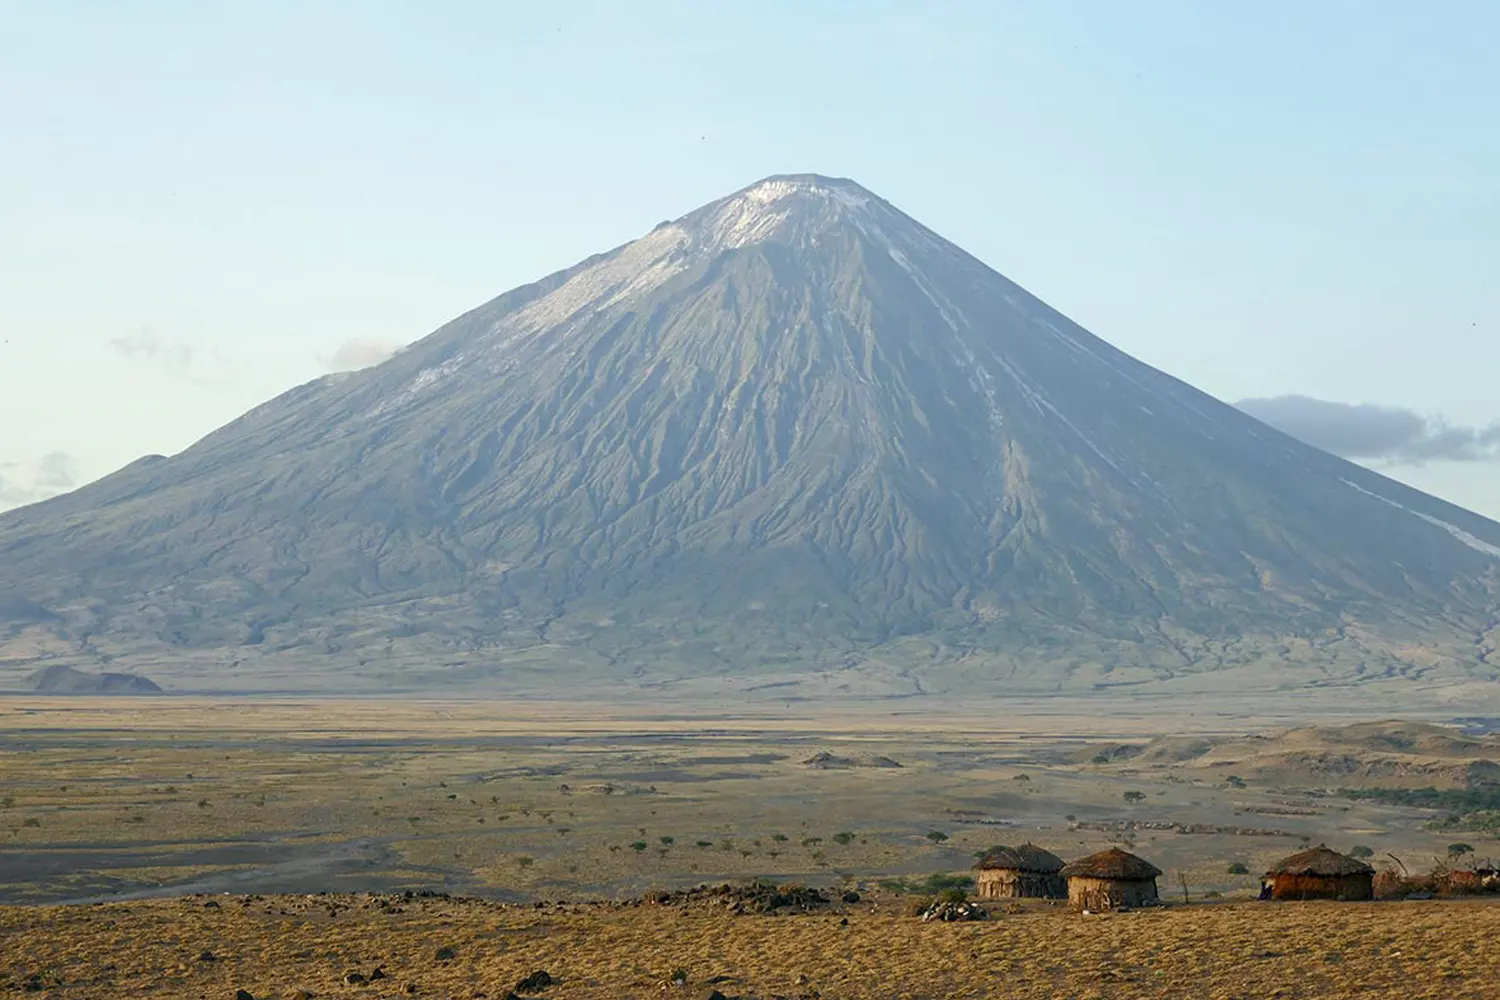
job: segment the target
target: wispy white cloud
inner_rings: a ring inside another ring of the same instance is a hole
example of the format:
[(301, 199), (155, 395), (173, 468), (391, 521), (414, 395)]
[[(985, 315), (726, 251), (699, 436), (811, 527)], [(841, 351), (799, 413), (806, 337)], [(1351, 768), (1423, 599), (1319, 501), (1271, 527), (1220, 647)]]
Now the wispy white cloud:
[(343, 343), (329, 355), (319, 359), (331, 371), (350, 371), (371, 367), (387, 360), (403, 348), (402, 344), (376, 338), (353, 338)]
[(149, 328), (143, 328), (128, 334), (111, 338), (108, 345), (117, 355), (135, 364), (159, 366), (172, 376), (202, 385), (223, 385), (231, 380), (228, 367), (222, 356), (212, 350), (205, 355), (187, 342), (162, 336)]
[(71, 455), (61, 452), (51, 452), (34, 463), (0, 462), (0, 510), (6, 510), (41, 501), (68, 491), (78, 485), (79, 472), (76, 460)]

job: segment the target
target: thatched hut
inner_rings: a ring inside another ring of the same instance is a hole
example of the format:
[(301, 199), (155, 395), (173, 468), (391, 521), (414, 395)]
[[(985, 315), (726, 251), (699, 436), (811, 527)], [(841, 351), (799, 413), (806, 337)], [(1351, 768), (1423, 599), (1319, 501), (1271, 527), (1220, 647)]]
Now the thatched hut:
[(1112, 848), (1067, 864), (1059, 873), (1068, 880), (1068, 896), (1070, 904), (1074, 909), (1098, 912), (1108, 910), (1154, 905), (1158, 902), (1156, 880), (1162, 873), (1157, 867), (1134, 855), (1118, 848)]
[(1060, 874), (1064, 866), (1063, 860), (1052, 853), (1029, 843), (1015, 847), (996, 847), (987, 852), (977, 865), (978, 896), (982, 899), (1030, 898), (1061, 899), (1067, 897), (1067, 882)]
[(1271, 898), (1275, 900), (1303, 900), (1322, 899), (1345, 900), (1371, 900), (1374, 896), (1373, 887), (1374, 869), (1360, 860), (1339, 853), (1321, 845), (1315, 848), (1297, 853), (1283, 860), (1265, 875), (1271, 884)]

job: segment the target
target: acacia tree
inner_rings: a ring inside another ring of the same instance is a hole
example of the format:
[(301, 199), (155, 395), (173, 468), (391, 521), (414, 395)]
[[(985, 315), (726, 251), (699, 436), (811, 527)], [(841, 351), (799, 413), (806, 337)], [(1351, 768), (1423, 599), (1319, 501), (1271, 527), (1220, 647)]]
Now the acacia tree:
[(1474, 849), (1471, 845), (1461, 842), (1449, 844), (1447, 850), (1450, 860), (1457, 860), (1463, 857), (1474, 853)]

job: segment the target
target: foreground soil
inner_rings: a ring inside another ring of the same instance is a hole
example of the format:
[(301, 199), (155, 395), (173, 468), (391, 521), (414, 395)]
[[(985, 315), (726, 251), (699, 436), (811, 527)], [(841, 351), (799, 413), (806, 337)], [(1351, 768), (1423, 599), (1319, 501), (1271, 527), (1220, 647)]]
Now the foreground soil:
[[(326, 997), (505, 998), (526, 975), (545, 969), (557, 982), (525, 992), (557, 1000), (665, 996), (702, 997), (715, 988), (728, 996), (802, 998), (1183, 998), (1500, 997), (1500, 903), (1448, 901), (1359, 904), (1238, 904), (1200, 905), (1104, 916), (1082, 916), (1051, 908), (999, 914), (987, 923), (925, 924), (889, 904), (862, 902), (817, 915), (734, 915), (723, 907), (604, 904), (513, 906), (475, 900), (362, 896), (205, 897), (89, 906), (0, 908), (0, 996), (234, 998), (240, 989), (258, 998)], [(345, 984), (349, 973), (368, 978), (379, 967), (382, 975), (371, 982)], [(671, 983), (679, 968), (688, 976), (683, 987)]]

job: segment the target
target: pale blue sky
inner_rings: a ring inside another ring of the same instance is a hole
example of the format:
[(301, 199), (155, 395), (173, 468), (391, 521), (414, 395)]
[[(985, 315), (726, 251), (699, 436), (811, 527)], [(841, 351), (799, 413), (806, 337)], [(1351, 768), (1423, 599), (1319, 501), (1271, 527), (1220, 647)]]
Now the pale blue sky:
[[(270, 395), (320, 374), (348, 342), (406, 343), (494, 294), (642, 234), (653, 225), (770, 173), (810, 171), (853, 177), (1128, 352), (1227, 400), (1288, 394), (1403, 408), (1468, 429), (1500, 421), (1500, 255), (1499, 4), (1386, 2), (668, 3), (0, 3), (0, 503), (96, 476), (147, 452), (173, 452)], [(1500, 517), (1500, 461), (1490, 458), (1382, 468), (1396, 477)]]

